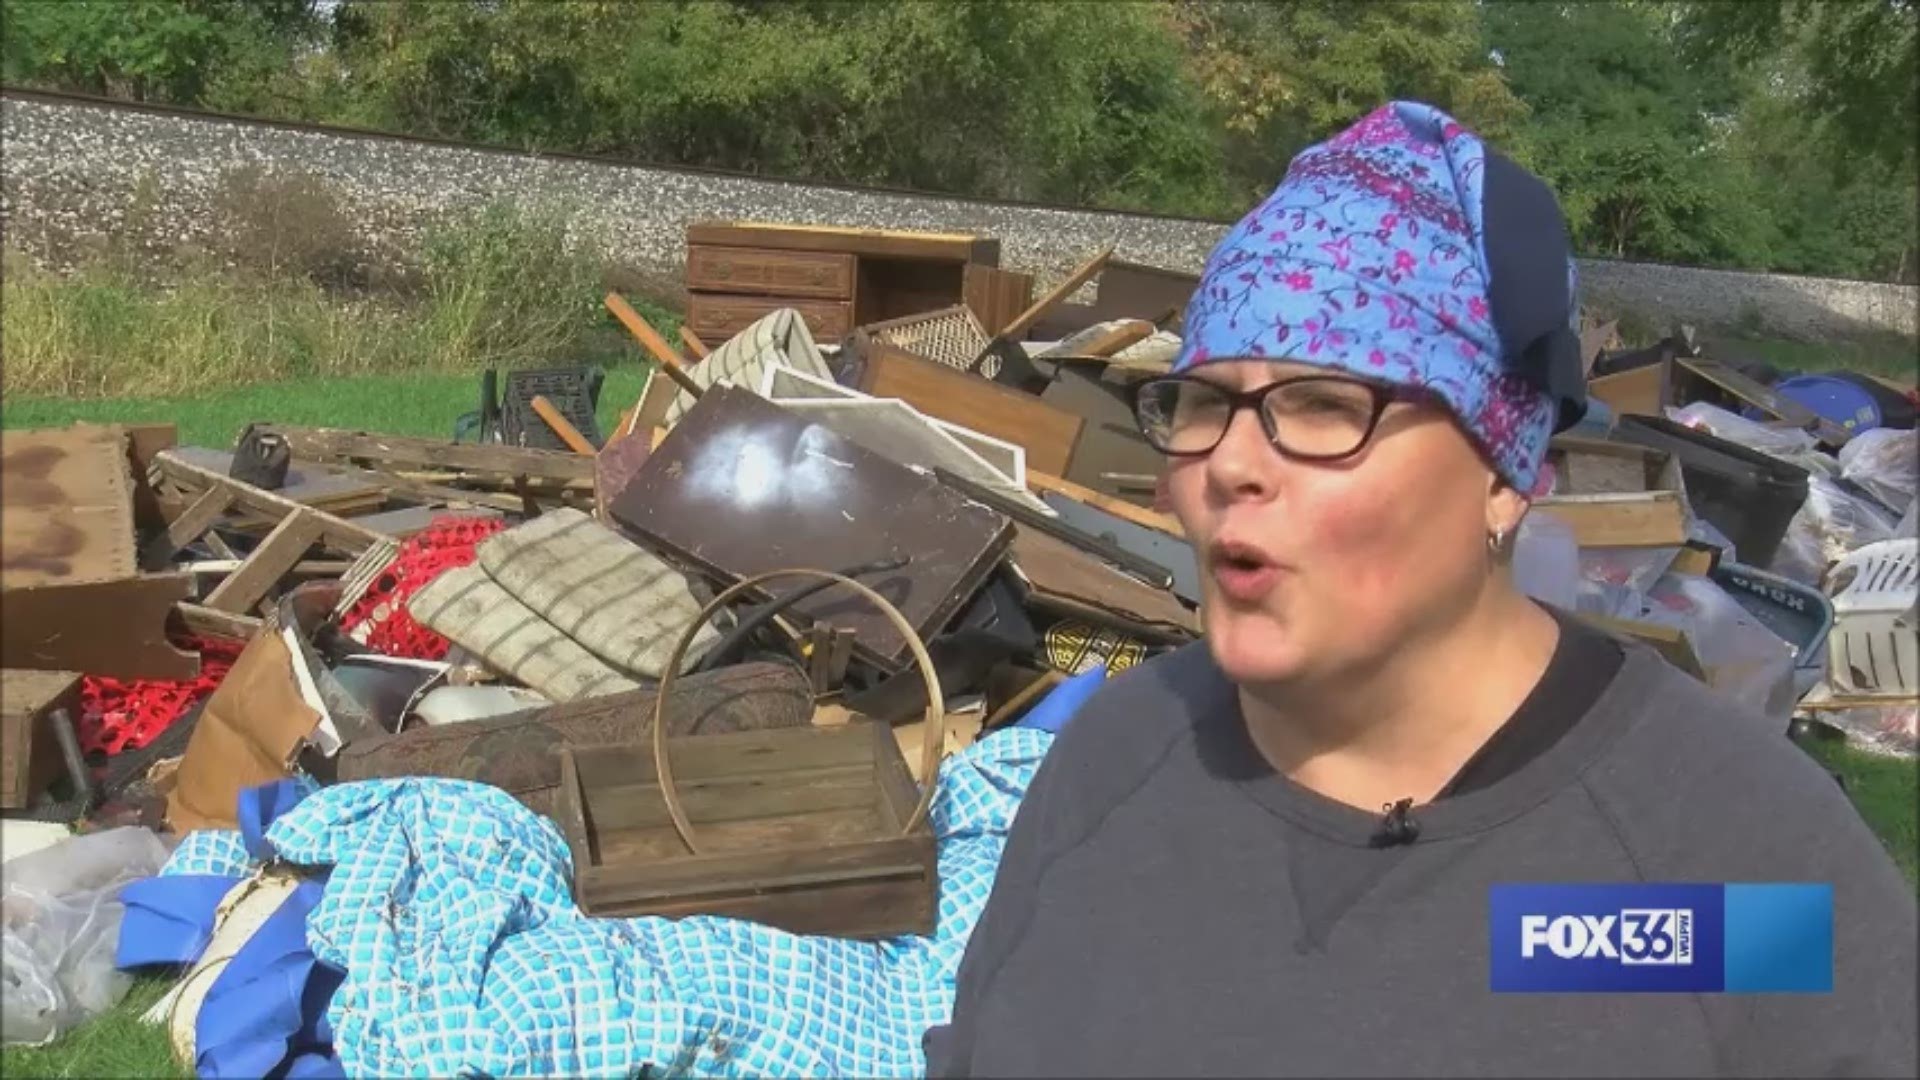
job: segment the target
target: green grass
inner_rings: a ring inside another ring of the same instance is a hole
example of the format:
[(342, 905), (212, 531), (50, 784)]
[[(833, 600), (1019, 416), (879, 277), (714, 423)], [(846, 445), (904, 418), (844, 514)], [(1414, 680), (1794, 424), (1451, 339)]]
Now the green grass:
[(1919, 345), (1912, 339), (1892, 334), (1854, 340), (1817, 343), (1771, 338), (1730, 337), (1716, 340), (1715, 358), (1725, 360), (1736, 354), (1742, 360), (1760, 360), (1782, 371), (1815, 372), (1846, 370), (1881, 376), (1909, 386), (1914, 382)]
[(1842, 775), (1851, 799), (1912, 884), (1920, 882), (1920, 772), (1914, 761), (1860, 750), (1838, 739), (1806, 738), (1799, 744), (1827, 768)]
[(0, 1051), (0, 1074), (12, 1080), (23, 1078), (106, 1078), (191, 1077), (194, 1071), (174, 1063), (165, 1026), (147, 1025), (138, 1018), (168, 990), (170, 978), (144, 977), (137, 979), (119, 1006), (46, 1047), (7, 1047)]
[[(185, 397), (138, 397), (74, 400), (46, 397), (9, 397), (0, 404), (0, 425), (9, 428), (59, 427), (76, 422), (175, 423), (180, 444), (229, 449), (249, 421), (270, 421), (292, 425), (333, 427), (451, 439), (456, 418), (478, 408), (480, 380), (476, 373), (386, 375), (351, 378), (316, 377), (279, 383), (244, 385), (216, 393)], [(603, 435), (611, 430), (620, 410), (631, 407), (644, 385), (646, 368), (635, 361), (609, 366), (597, 413)]]

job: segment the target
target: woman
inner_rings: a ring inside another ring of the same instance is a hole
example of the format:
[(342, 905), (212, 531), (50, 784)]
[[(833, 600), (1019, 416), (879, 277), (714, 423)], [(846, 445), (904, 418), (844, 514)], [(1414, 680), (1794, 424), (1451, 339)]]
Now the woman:
[[(1915, 1075), (1915, 897), (1834, 782), (1776, 729), (1634, 645), (1601, 634), (1520, 594), (1505, 563), (1513, 535), (1542, 481), (1546, 440), (1583, 411), (1565, 225), (1548, 189), (1435, 108), (1396, 102), (1294, 160), (1282, 185), (1213, 251), (1191, 306), (1176, 373), (1137, 390), (1141, 430), (1171, 459), (1165, 492), (1202, 565), (1205, 640), (1115, 676), (1061, 734), (1025, 797), (992, 891), (960, 968), (953, 1019), (926, 1039), (931, 1075)], [(1492, 887), (1526, 883), (1807, 882), (1832, 884), (1831, 993), (1494, 993)]]

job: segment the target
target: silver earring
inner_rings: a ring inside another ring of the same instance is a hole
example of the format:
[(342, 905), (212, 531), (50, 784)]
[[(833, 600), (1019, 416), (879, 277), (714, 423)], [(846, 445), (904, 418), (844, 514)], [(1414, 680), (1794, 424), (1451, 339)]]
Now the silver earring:
[(1489, 552), (1497, 554), (1504, 545), (1507, 530), (1501, 529), (1496, 529), (1488, 535), (1487, 542)]

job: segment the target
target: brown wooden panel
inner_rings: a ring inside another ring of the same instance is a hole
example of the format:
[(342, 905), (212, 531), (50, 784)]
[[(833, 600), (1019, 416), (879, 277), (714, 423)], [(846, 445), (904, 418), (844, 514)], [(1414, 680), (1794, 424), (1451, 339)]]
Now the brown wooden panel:
[(1056, 475), (1065, 474), (1084, 423), (1082, 418), (1053, 407), (1030, 395), (895, 349), (877, 345), (869, 349), (859, 389), (873, 396), (899, 398), (926, 414), (1024, 447), (1029, 468)]
[[(886, 597), (921, 637), (931, 636), (966, 603), (1004, 553), (1012, 532), (1008, 519), (962, 496), (934, 479), (879, 456), (845, 437), (749, 391), (720, 385), (711, 389), (684, 415), (611, 507), (614, 519), (652, 550), (723, 578), (734, 579), (797, 566), (848, 566), (906, 556), (912, 561), (901, 569), (868, 575), (863, 582)], [(831, 588), (793, 604), (791, 615), (855, 633), (854, 648), (863, 659), (888, 669), (905, 663), (909, 646), (896, 626), (870, 603), (842, 588)], [(796, 582), (772, 583), (774, 591), (789, 592)]]
[(714, 221), (691, 224), (686, 228), (687, 245), (726, 245), (800, 251), (846, 252), (863, 257), (897, 258), (980, 263), (991, 266), (999, 265), (1000, 244), (997, 239), (971, 235), (789, 224)]
[(711, 293), (690, 293), (687, 322), (704, 341), (724, 342), (774, 310), (791, 307), (798, 312), (816, 341), (831, 343), (841, 340), (853, 325), (851, 301), (812, 300)]
[(63, 582), (105, 581), (132, 576), (137, 570), (127, 443), (123, 430), (114, 426), (78, 425), (63, 429), (0, 432), (0, 585), (7, 588)]
[(768, 249), (690, 245), (687, 252), (686, 287), (691, 290), (843, 300), (852, 300), (856, 257), (846, 252), (809, 252)]
[(122, 679), (190, 679), (200, 674), (199, 654), (176, 649), (164, 634), (175, 604), (192, 598), (193, 574), (174, 573), (123, 578), (109, 581), (53, 584), (7, 589), (0, 601), (0, 666), (44, 670), (67, 670)]
[(1653, 364), (1592, 379), (1586, 384), (1589, 396), (1606, 404), (1615, 416), (1632, 415), (1663, 416), (1671, 395), (1671, 362), (1664, 360)]
[(49, 727), (52, 712), (65, 707), (70, 717), (77, 717), (81, 676), (75, 672), (8, 669), (0, 673), (0, 808), (17, 809), (30, 805), (34, 797), (49, 786), (63, 769), (57, 742)]
[(1031, 304), (1034, 281), (1032, 274), (968, 263), (964, 269), (962, 293), (964, 303), (973, 311), (988, 335), (997, 334)]
[(1182, 311), (1198, 287), (1199, 279), (1196, 275), (1126, 261), (1110, 260), (1100, 274), (1093, 310), (1102, 319), (1129, 318), (1156, 319), (1170, 309)]
[(854, 313), (854, 325), (899, 318), (959, 305), (963, 302), (965, 264), (862, 257), (859, 261)]

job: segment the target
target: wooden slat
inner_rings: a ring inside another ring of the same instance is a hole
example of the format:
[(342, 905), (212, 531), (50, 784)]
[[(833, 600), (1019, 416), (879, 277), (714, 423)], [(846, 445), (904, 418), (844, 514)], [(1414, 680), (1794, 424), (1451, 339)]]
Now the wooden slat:
[(259, 430), (284, 437), (295, 457), (309, 461), (369, 465), (392, 472), (411, 467), (441, 468), (500, 477), (524, 476), (558, 481), (591, 483), (591, 463), (582, 463), (576, 455), (556, 451), (487, 444), (464, 444), (412, 437), (381, 435), (351, 430), (258, 423)]
[(167, 450), (156, 454), (156, 466), (172, 481), (193, 490), (222, 489), (230, 492), (236, 505), (257, 512), (276, 522), (297, 510), (304, 510), (321, 524), (320, 538), (330, 546), (351, 554), (356, 554), (375, 544), (392, 538), (326, 512), (300, 506), (275, 494), (196, 465)]
[(1606, 404), (1615, 416), (1630, 415), (1662, 416), (1671, 395), (1671, 361), (1665, 360), (1638, 368), (1592, 379), (1586, 384), (1589, 396)]
[(257, 604), (279, 580), (297, 564), (305, 553), (320, 538), (324, 525), (314, 517), (314, 511), (302, 507), (287, 516), (249, 556), (238, 570), (226, 577), (206, 599), (205, 606), (218, 611), (241, 613)]
[(1038, 491), (1051, 491), (1090, 505), (1147, 528), (1184, 538), (1184, 531), (1177, 518), (1169, 514), (1159, 513), (1029, 467), (1026, 477), (1028, 487)]
[(258, 617), (216, 610), (200, 604), (182, 602), (175, 605), (175, 610), (184, 628), (193, 635), (218, 637), (245, 643), (262, 627), (264, 620)]
[(926, 414), (1024, 447), (1029, 470), (1058, 475), (1065, 473), (1085, 420), (1044, 403), (1036, 397), (878, 343), (870, 345), (859, 389), (872, 396), (899, 398)]
[(164, 533), (155, 536), (141, 554), (141, 564), (148, 569), (162, 569), (183, 548), (214, 526), (233, 504), (233, 495), (228, 489), (216, 488), (202, 492), (167, 528)]
[(64, 719), (52, 714), (64, 708), (70, 717), (78, 710), (81, 675), (71, 671), (43, 671), (8, 669), (0, 673), (0, 809), (24, 809), (57, 778), (64, 764), (51, 725)]
[(1687, 542), (1686, 512), (1678, 493), (1669, 489), (1638, 493), (1591, 495), (1550, 496), (1535, 501), (1533, 509), (1553, 514), (1571, 527), (1577, 544), (1582, 547), (1679, 547)]

